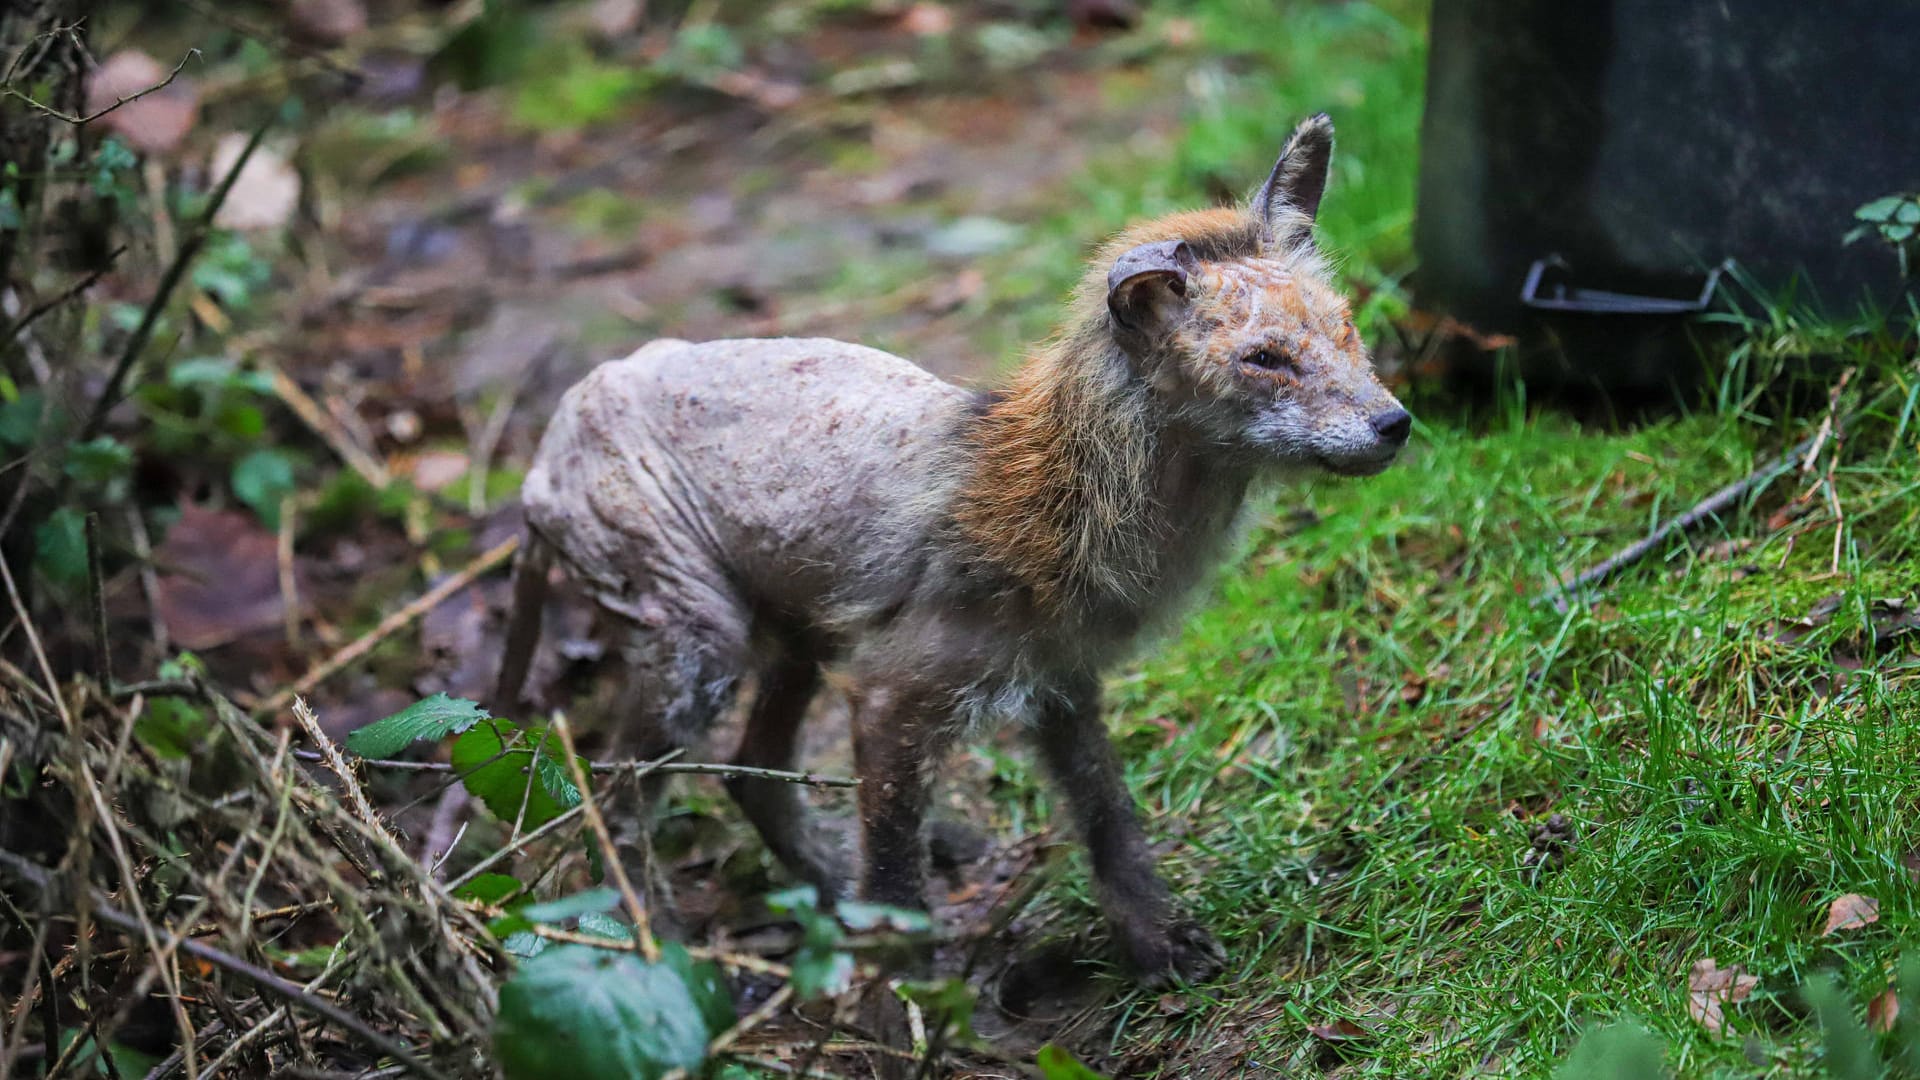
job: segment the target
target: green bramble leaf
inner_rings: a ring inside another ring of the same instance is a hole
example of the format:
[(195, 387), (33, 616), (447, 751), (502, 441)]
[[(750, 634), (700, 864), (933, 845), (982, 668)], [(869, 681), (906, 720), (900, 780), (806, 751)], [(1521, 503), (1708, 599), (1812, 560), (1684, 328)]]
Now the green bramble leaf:
[(88, 571), (87, 549), (83, 514), (73, 506), (57, 507), (36, 529), (36, 566), (43, 575), (62, 587), (73, 589), (85, 583)]
[(536, 922), (555, 923), (579, 916), (603, 913), (611, 909), (620, 902), (620, 894), (612, 888), (596, 888), (586, 890), (565, 898), (528, 905), (520, 910), (521, 915)]
[(1070, 1053), (1056, 1044), (1048, 1043), (1039, 1050), (1036, 1061), (1044, 1080), (1108, 1080), (1104, 1076), (1081, 1063)]
[(404, 749), (415, 741), (437, 739), (453, 734), (467, 731), (489, 716), (475, 701), (453, 698), (440, 692), (397, 713), (358, 729), (347, 736), (346, 748), (362, 758), (386, 758)]
[[(524, 828), (537, 828), (580, 803), (580, 794), (559, 757), (558, 739), (548, 736), (545, 728), (522, 730), (507, 722), (495, 722), (470, 727), (453, 745), (451, 763), (470, 793), (481, 800), (496, 817), (509, 823), (520, 819)], [(529, 785), (528, 770), (531, 763), (537, 780)]]
[(604, 938), (614, 942), (629, 943), (633, 941), (632, 927), (611, 915), (598, 912), (589, 912), (580, 915), (577, 920), (576, 928), (579, 933), (588, 936)]
[(456, 898), (491, 905), (497, 905), (507, 898), (521, 891), (523, 887), (521, 882), (509, 875), (493, 873), (479, 875), (459, 888), (454, 894)]
[(236, 462), (232, 470), (231, 483), (235, 496), (252, 509), (269, 529), (278, 530), (282, 500), (296, 488), (293, 458), (284, 451), (274, 448), (262, 448), (250, 452)]
[(494, 1030), (494, 1046), (501, 1070), (509, 1080), (562, 1076), (574, 1080), (656, 1080), (675, 1069), (694, 1071), (704, 1062), (711, 1031), (682, 977), (666, 963), (649, 963), (631, 953), (563, 943), (543, 950), (522, 964), (518, 973), (501, 988)]

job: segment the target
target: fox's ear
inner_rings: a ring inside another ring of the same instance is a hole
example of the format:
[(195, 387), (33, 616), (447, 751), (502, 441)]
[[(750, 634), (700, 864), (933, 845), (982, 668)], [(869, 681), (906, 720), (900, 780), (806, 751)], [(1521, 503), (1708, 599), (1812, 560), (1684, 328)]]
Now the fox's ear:
[(1184, 302), (1188, 289), (1188, 278), (1197, 266), (1194, 257), (1184, 240), (1171, 240), (1143, 244), (1130, 249), (1117, 258), (1108, 276), (1108, 307), (1117, 325), (1129, 331), (1151, 332), (1168, 321), (1176, 307)]
[(1301, 122), (1289, 136), (1269, 177), (1254, 197), (1252, 210), (1260, 217), (1268, 244), (1284, 247), (1311, 242), (1311, 229), (1327, 184), (1334, 131), (1332, 121), (1324, 112)]

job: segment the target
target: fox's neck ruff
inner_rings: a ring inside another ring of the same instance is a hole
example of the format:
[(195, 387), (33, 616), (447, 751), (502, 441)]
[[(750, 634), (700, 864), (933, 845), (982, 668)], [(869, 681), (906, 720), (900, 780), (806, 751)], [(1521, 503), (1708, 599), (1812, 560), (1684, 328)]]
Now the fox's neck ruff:
[(1156, 557), (1167, 525), (1156, 493), (1165, 445), (1144, 386), (1133, 375), (1107, 330), (1103, 311), (1049, 344), (1021, 369), (963, 435), (969, 474), (957, 494), (952, 514), (961, 532), (983, 557), (1029, 588), (1039, 607), (1055, 610), (1078, 599), (1138, 600), (1152, 588)]

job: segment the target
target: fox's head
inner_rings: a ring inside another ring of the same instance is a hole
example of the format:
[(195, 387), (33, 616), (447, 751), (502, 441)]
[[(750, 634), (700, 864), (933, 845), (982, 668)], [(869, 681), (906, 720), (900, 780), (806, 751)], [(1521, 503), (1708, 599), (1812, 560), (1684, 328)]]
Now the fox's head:
[(1348, 303), (1332, 283), (1312, 239), (1312, 226), (1328, 177), (1334, 127), (1324, 114), (1304, 121), (1290, 135), (1269, 178), (1246, 206), (1175, 215), (1136, 227), (1115, 240), (1099, 265), (1109, 265), (1105, 295), (1111, 333), (1169, 417), (1216, 445), (1271, 464), (1316, 467), (1345, 475), (1366, 475), (1384, 470), (1407, 440), (1412, 418), (1375, 375), (1369, 353), (1353, 324)]

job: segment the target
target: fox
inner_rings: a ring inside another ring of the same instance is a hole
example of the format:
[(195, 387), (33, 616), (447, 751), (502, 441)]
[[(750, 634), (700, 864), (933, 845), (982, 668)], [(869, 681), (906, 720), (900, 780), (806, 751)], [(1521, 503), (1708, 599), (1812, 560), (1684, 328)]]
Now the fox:
[[(556, 564), (614, 617), (625, 687), (618, 709), (647, 756), (695, 745), (752, 685), (736, 765), (793, 769), (802, 722), (827, 670), (847, 687), (862, 855), (855, 892), (867, 901), (925, 910), (929, 787), (954, 744), (1004, 724), (1023, 730), (1069, 808), (1120, 957), (1149, 985), (1204, 981), (1223, 968), (1225, 953), (1161, 879), (1101, 714), (1102, 677), (1173, 621), (1232, 547), (1267, 481), (1317, 472), (1360, 477), (1385, 470), (1408, 440), (1413, 418), (1382, 382), (1313, 234), (1333, 152), (1333, 123), (1324, 113), (1299, 123), (1249, 203), (1165, 216), (1129, 227), (1095, 254), (1057, 332), (997, 386), (969, 391), (886, 352), (832, 339), (656, 340), (591, 372), (566, 392), (539, 444), (521, 491), (526, 522), (496, 699), (517, 700), (537, 641), (541, 601)], [(726, 785), (777, 861), (827, 901), (848, 895), (854, 876), (812, 826), (796, 785), (744, 775)]]

